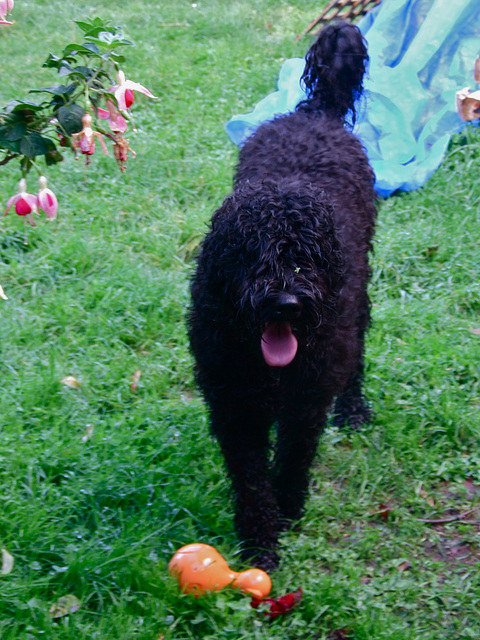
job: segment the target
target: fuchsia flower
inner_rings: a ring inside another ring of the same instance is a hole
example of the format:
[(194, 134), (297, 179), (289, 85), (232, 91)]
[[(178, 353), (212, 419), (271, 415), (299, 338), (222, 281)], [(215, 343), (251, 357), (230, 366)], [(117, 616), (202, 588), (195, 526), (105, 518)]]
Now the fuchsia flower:
[(40, 189), (37, 195), (27, 193), (26, 188), (26, 181), (23, 177), (18, 184), (18, 193), (8, 200), (4, 216), (8, 214), (10, 209), (14, 204), (16, 213), (21, 216), (27, 216), (27, 220), (32, 226), (36, 226), (32, 213), (39, 214), (39, 208), (43, 210), (49, 219), (54, 219), (57, 213), (58, 203), (56, 196), (51, 189), (47, 188), (47, 179), (42, 175), (39, 179)]
[(14, 6), (14, 0), (0, 0), (0, 24), (5, 24), (10, 25), (14, 23), (6, 20), (6, 15), (12, 11)]
[(113, 133), (122, 133), (126, 131), (128, 126), (127, 121), (118, 110), (112, 100), (107, 99), (106, 103), (107, 109), (98, 108), (97, 110), (99, 118), (108, 120), (108, 123)]
[(45, 177), (41, 176), (39, 180), (40, 189), (37, 196), (38, 207), (44, 211), (48, 219), (55, 219), (57, 213), (58, 203), (56, 196), (51, 189), (47, 188), (47, 181)]
[[(93, 154), (95, 150), (95, 138), (98, 138), (105, 154), (109, 156), (102, 134), (93, 130), (91, 126), (92, 120), (91, 116), (89, 114), (85, 113), (82, 119), (83, 128), (81, 132), (75, 133), (72, 136), (72, 145), (75, 151), (79, 148), (81, 153), (89, 156)], [(86, 165), (90, 162), (89, 158), (87, 156)]]
[(27, 216), (27, 220), (32, 226), (36, 226), (32, 213), (38, 213), (37, 196), (27, 193), (26, 188), (26, 182), (24, 178), (22, 178), (19, 183), (18, 188), (18, 193), (10, 198), (7, 203), (7, 206), (4, 214), (4, 218), (7, 215), (11, 207), (15, 204), (15, 210), (18, 215), (23, 216)]
[(134, 91), (137, 91), (151, 98), (157, 98), (152, 93), (141, 84), (125, 79), (125, 75), (123, 71), (119, 70), (117, 73), (117, 78), (118, 84), (114, 86), (111, 90), (114, 94), (120, 110), (126, 110), (134, 103)]
[(120, 169), (123, 174), (126, 168), (126, 162), (128, 158), (128, 154), (129, 150), (133, 158), (136, 158), (136, 154), (131, 148), (128, 141), (122, 135), (117, 135), (114, 146), (114, 155)]

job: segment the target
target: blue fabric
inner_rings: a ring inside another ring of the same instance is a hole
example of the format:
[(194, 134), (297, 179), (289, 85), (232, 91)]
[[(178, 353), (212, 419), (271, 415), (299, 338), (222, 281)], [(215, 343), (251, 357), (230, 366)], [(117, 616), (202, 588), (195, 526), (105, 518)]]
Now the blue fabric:
[[(368, 13), (358, 24), (368, 43), (370, 64), (365, 84), (365, 96), (358, 108), (357, 121), (354, 131), (363, 143), (376, 176), (376, 191), (381, 196), (387, 196), (397, 189), (412, 190), (424, 184), (440, 164), (451, 136), (466, 126), (456, 112), (455, 93), (466, 86), (474, 87), (473, 66), (480, 49), (480, 0), (384, 0), (376, 8)], [(286, 60), (280, 71), (277, 90), (259, 102), (252, 113), (233, 116), (226, 125), (227, 134), (234, 143), (241, 144), (262, 122), (292, 110), (306, 96), (299, 84), (305, 61), (301, 58)]]

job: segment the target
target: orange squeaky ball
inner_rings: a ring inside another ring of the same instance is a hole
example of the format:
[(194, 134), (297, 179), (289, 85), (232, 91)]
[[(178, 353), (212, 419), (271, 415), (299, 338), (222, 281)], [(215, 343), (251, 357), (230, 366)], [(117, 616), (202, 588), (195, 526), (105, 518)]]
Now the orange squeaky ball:
[(260, 599), (266, 597), (271, 591), (271, 580), (267, 573), (259, 569), (254, 568), (241, 572), (236, 572), (230, 569), (225, 559), (220, 555), (216, 549), (208, 545), (200, 543), (193, 543), (180, 548), (174, 555), (168, 566), (169, 573), (177, 578), (180, 587), (182, 591), (200, 595), (208, 591), (216, 591), (228, 586), (240, 589)]

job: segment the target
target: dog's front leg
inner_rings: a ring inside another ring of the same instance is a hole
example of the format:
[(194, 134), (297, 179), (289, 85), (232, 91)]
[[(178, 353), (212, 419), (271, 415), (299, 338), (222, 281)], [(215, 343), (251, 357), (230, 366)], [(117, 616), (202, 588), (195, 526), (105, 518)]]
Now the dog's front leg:
[(326, 410), (302, 411), (298, 406), (297, 410), (291, 410), (279, 420), (274, 472), (274, 485), (283, 528), (288, 528), (293, 522), (302, 516), (304, 504), (307, 497), (310, 475), (310, 469), (316, 454), (319, 437), (324, 427), (326, 416)]
[(237, 532), (244, 546), (243, 556), (256, 566), (266, 570), (273, 570), (278, 566), (279, 557), (275, 550), (278, 542), (279, 526), (279, 513), (275, 495), (271, 482), (269, 470), (269, 421), (264, 417), (260, 417), (257, 412), (249, 411), (242, 407), (230, 405), (227, 411), (211, 411), (211, 428), (219, 442), (232, 483), (235, 497), (235, 523)]

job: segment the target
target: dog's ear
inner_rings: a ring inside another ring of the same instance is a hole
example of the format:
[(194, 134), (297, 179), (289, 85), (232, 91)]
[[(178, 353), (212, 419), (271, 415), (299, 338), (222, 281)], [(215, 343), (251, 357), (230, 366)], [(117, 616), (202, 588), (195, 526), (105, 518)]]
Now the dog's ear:
[(238, 230), (238, 224), (239, 206), (237, 201), (233, 196), (229, 196), (215, 212), (212, 217), (209, 231), (205, 237), (200, 249), (197, 259), (197, 269), (193, 281), (192, 292), (196, 282), (200, 283), (198, 295), (208, 296), (218, 300), (227, 297), (227, 291), (236, 280), (243, 280), (245, 275), (244, 258), (244, 246)]

